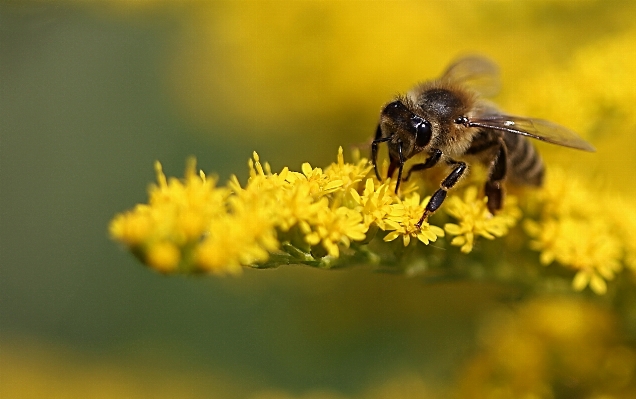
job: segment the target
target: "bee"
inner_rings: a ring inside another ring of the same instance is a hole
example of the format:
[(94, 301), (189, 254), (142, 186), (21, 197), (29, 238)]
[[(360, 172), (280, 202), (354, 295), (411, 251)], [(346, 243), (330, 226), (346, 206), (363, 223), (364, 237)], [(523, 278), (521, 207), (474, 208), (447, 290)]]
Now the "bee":
[[(499, 68), (490, 60), (477, 56), (470, 56), (459, 59), (449, 66), (440, 78), (417, 85), (404, 96), (398, 96), (382, 108), (379, 121), (371, 148), (371, 159), (377, 178), (381, 180), (377, 164), (378, 144), (387, 142), (389, 154), (388, 179), (397, 171), (396, 194), (402, 180), (407, 181), (413, 172), (426, 170), (441, 163), (449, 165), (451, 170), (431, 197), (417, 226), (421, 227), (422, 223), (441, 206), (447, 194), (467, 171), (468, 162), (479, 162), (487, 168), (488, 175), (484, 190), (487, 200), (487, 208), (493, 215), (502, 208), (504, 199), (504, 182), (519, 185), (542, 186), (545, 169), (541, 157), (527, 137), (575, 149), (594, 152), (594, 147), (567, 128), (545, 120), (504, 114), (493, 104), (483, 98), (496, 94), (499, 86)], [(423, 162), (412, 165), (403, 178), (404, 162), (419, 154), (427, 156)]]

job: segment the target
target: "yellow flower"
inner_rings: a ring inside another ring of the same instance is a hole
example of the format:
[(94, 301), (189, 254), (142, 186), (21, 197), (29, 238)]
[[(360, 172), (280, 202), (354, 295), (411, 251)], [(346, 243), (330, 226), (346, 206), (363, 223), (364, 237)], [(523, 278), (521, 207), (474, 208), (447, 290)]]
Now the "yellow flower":
[[(546, 68), (533, 79), (520, 80), (518, 89), (515, 93), (517, 99), (521, 93), (528, 101), (517, 108), (521, 114), (534, 115), (542, 115), (548, 119), (570, 121), (574, 130), (589, 138), (592, 134), (613, 134), (612, 129), (618, 127), (625, 132), (633, 131), (636, 126), (636, 118), (630, 104), (636, 102), (636, 90), (633, 84), (625, 84), (633, 80), (633, 72), (636, 67), (636, 31), (632, 28), (614, 35), (601, 36), (598, 40), (578, 49), (565, 67), (561, 63), (553, 68)], [(584, 89), (580, 89), (582, 84), (586, 85)]]
[(621, 270), (621, 244), (610, 232), (607, 225), (602, 221), (584, 220), (567, 217), (566, 218), (545, 220), (541, 225), (526, 221), (526, 228), (529, 234), (535, 238), (530, 244), (531, 248), (541, 251), (540, 263), (547, 265), (555, 261), (575, 269), (577, 273), (573, 281), (573, 287), (579, 291), (583, 289), (589, 284), (593, 291), (599, 294), (605, 293), (607, 288), (605, 281), (613, 279), (615, 274)]
[(125, 213), (119, 214), (109, 223), (109, 233), (112, 238), (120, 241), (130, 247), (136, 247), (142, 244), (149, 234), (153, 226), (152, 208), (144, 204), (138, 204), (133, 210)]
[(581, 180), (571, 173), (567, 173), (563, 170), (557, 167), (551, 167), (542, 188), (535, 194), (542, 205), (542, 212), (544, 216), (571, 215), (579, 217), (585, 217), (596, 214), (598, 210), (598, 195), (587, 189), (585, 185)]
[(303, 163), (301, 166), (302, 173), (292, 172), (287, 176), (287, 181), (292, 184), (306, 184), (310, 189), (310, 195), (315, 196), (323, 196), (334, 192), (343, 186), (343, 181), (339, 179), (335, 180), (331, 180), (330, 177), (324, 174), (322, 168), (312, 168), (309, 163)]
[(596, 398), (633, 398), (633, 384), (636, 371), (636, 354), (633, 345), (621, 338), (617, 328), (620, 322), (610, 307), (596, 305), (588, 301), (560, 296), (549, 296), (501, 308), (487, 318), (478, 335), (480, 347), (459, 372), (458, 385), (460, 389), (455, 398), (537, 398), (579, 397)]
[(340, 207), (334, 211), (330, 210), (327, 206), (326, 201), (323, 201), (324, 205), (323, 211), (318, 213), (316, 220), (312, 221), (312, 225), (306, 233), (305, 240), (312, 245), (317, 245), (321, 243), (330, 256), (337, 258), (340, 254), (338, 244), (341, 244), (348, 248), (351, 241), (361, 241), (366, 238), (365, 234), (368, 228), (364, 224), (361, 215), (353, 210), (345, 207)]
[(232, 176), (228, 185), (234, 194), (239, 195), (249, 201), (256, 200), (259, 195), (264, 191), (272, 190), (276, 190), (289, 185), (288, 180), (291, 174), (287, 167), (283, 168), (280, 173), (276, 174), (272, 173), (269, 164), (265, 162), (265, 168), (260, 162), (259, 155), (253, 151), (253, 158), (248, 161), (250, 177), (246, 188), (242, 189), (240, 184), (236, 176)]
[(330, 181), (342, 182), (341, 186), (343, 191), (348, 192), (351, 188), (356, 188), (369, 173), (372, 167), (369, 163), (367, 159), (361, 158), (358, 150), (354, 154), (354, 164), (344, 163), (343, 147), (339, 147), (337, 158), (337, 162), (332, 164), (325, 169), (325, 174)]
[[(219, 187), (202, 172), (196, 173), (194, 160), (188, 161), (184, 179), (166, 178), (160, 164), (156, 164), (157, 183), (150, 188), (148, 204), (140, 204), (114, 218), (109, 227), (111, 236), (128, 247), (142, 262), (163, 273), (192, 273), (237, 274), (244, 267), (270, 267), (288, 263), (303, 263), (315, 266), (333, 267), (338, 259), (353, 258), (381, 263), (383, 259), (381, 244), (401, 238), (404, 246), (408, 246), (414, 238), (427, 245), (448, 233), (452, 238), (449, 242), (466, 254), (474, 250), (478, 236), (491, 240), (506, 235), (522, 216), (515, 196), (507, 196), (503, 209), (494, 216), (487, 209), (487, 198), (479, 196), (478, 182), (470, 180), (455, 188), (434, 219), (444, 218), (444, 212), (456, 221), (441, 228), (425, 221), (420, 229), (417, 224), (430, 197), (421, 201), (415, 181), (405, 183), (406, 193), (394, 194), (394, 182), (377, 180), (366, 159), (359, 159), (354, 163), (345, 163), (340, 147), (337, 161), (324, 169), (303, 164), (301, 174), (285, 167), (277, 174), (254, 153), (248, 163), (250, 176), (243, 188), (234, 175), (225, 187)], [(636, 208), (633, 202), (611, 193), (594, 191), (580, 180), (552, 168), (545, 185), (542, 189), (526, 193), (523, 204), (528, 216), (524, 224), (529, 247), (540, 252), (540, 264), (556, 263), (573, 271), (572, 287), (579, 291), (588, 286), (599, 295), (607, 291), (607, 281), (612, 279), (626, 266), (636, 273)], [(379, 242), (373, 240), (378, 229), (388, 232)], [(361, 243), (350, 250), (352, 242)]]
[(120, 241), (144, 256), (144, 260), (150, 265), (164, 272), (175, 271), (181, 259), (180, 249), (197, 242), (209, 228), (211, 220), (218, 216), (226, 213), (225, 202), (229, 193), (228, 189), (215, 187), (215, 181), (207, 178), (203, 173), (197, 174), (195, 170), (195, 161), (192, 159), (188, 161), (184, 180), (166, 179), (160, 164), (156, 163), (157, 184), (150, 187), (148, 205), (137, 205), (133, 210), (116, 216), (109, 226), (111, 237)]
[(147, 253), (146, 260), (149, 266), (150, 266), (161, 272), (167, 273), (172, 272), (176, 269), (180, 261), (181, 254), (178, 248), (173, 243), (165, 241), (167, 242), (161, 242), (155, 243), (148, 248)]
[(194, 263), (202, 270), (219, 274), (235, 274), (242, 272), (242, 266), (247, 266), (267, 260), (270, 252), (277, 250), (279, 246), (274, 227), (269, 216), (257, 208), (252, 207), (244, 209), (235, 209), (235, 213), (215, 220), (213, 227), (197, 246), (194, 256)]
[(636, 232), (636, 208), (633, 201), (627, 201), (615, 193), (599, 193), (593, 191), (578, 179), (571, 176), (567, 177), (562, 171), (555, 169), (548, 176), (545, 186), (537, 195), (543, 205), (539, 220), (527, 220), (524, 225), (527, 232), (533, 239), (530, 243), (531, 248), (540, 252), (540, 262), (545, 265), (557, 262), (576, 271), (572, 284), (575, 290), (581, 290), (588, 286), (599, 295), (607, 291), (607, 280), (611, 280), (626, 265), (632, 268), (635, 250)]
[(465, 189), (463, 200), (459, 195), (451, 195), (444, 205), (444, 209), (448, 214), (457, 219), (459, 223), (447, 223), (444, 228), (450, 234), (455, 236), (450, 245), (460, 246), (463, 253), (468, 253), (473, 250), (475, 239), (478, 235), (491, 240), (497, 237), (501, 237), (507, 233), (509, 228), (513, 227), (521, 216), (521, 212), (517, 206), (516, 198), (508, 195), (503, 209), (495, 215), (491, 215), (486, 206), (487, 197), (477, 198), (478, 190), (476, 186), (470, 186)]
[(431, 225), (426, 220), (420, 228), (416, 225), (424, 212), (425, 205), (431, 197), (427, 197), (420, 203), (420, 195), (415, 193), (404, 200), (392, 206), (392, 209), (384, 223), (386, 223), (385, 230), (394, 230), (384, 237), (384, 241), (392, 241), (402, 235), (404, 246), (409, 245), (411, 238), (416, 238), (423, 243), (427, 245), (431, 242), (435, 242), (438, 237), (444, 236), (444, 231), (439, 227)]
[(168, 234), (174, 236), (180, 244), (199, 239), (208, 227), (209, 220), (220, 214), (226, 213), (224, 203), (229, 193), (226, 189), (215, 187), (216, 180), (207, 179), (203, 173), (197, 174), (195, 159), (190, 159), (187, 163), (184, 182), (173, 178), (166, 180), (159, 162), (155, 163), (158, 185), (150, 187), (149, 198), (149, 204), (153, 212), (153, 220), (157, 234)]
[(375, 224), (381, 229), (386, 230), (385, 219), (393, 209), (392, 205), (399, 200), (398, 198), (389, 187), (388, 183), (378, 184), (377, 190), (374, 183), (374, 179), (367, 179), (365, 183), (365, 187), (362, 197), (353, 187), (350, 191), (351, 196), (358, 206), (356, 209), (362, 213), (365, 225), (368, 226)]
[(625, 258), (624, 261), (626, 266), (636, 273), (636, 206), (633, 200), (628, 202), (625, 198), (614, 195), (608, 200), (607, 209), (610, 215), (612, 223), (616, 228), (616, 233), (621, 239), (624, 245)]

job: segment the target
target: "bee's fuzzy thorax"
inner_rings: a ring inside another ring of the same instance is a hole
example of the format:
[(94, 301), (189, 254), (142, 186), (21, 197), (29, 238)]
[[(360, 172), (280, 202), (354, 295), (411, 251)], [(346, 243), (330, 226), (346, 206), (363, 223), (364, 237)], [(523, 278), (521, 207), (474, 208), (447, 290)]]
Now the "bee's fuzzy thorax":
[(473, 109), (480, 96), (474, 91), (462, 85), (441, 79), (424, 82), (419, 84), (409, 91), (406, 96), (415, 106), (416, 110), (428, 116), (434, 112), (436, 117), (449, 117), (463, 115)]

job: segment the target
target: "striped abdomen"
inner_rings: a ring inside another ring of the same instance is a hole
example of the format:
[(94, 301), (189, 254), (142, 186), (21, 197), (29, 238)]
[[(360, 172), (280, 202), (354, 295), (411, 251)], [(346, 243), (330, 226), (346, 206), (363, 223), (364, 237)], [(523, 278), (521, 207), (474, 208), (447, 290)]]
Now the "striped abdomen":
[(507, 181), (519, 185), (526, 185), (539, 186), (543, 183), (544, 170), (544, 166), (541, 158), (536, 149), (526, 137), (517, 134), (505, 133), (502, 136), (507, 149), (508, 163)]

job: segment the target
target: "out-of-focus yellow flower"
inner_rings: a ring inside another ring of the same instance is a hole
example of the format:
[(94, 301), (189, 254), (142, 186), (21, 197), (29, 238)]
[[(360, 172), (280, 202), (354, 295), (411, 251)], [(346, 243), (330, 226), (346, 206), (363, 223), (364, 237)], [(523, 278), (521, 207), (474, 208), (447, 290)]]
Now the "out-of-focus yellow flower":
[(146, 261), (150, 266), (161, 272), (171, 272), (177, 267), (180, 261), (181, 255), (179, 248), (171, 242), (165, 241), (167, 242), (158, 242), (153, 245), (147, 250)]
[(602, 294), (606, 292), (607, 288), (605, 280), (611, 280), (622, 267), (620, 262), (621, 252), (621, 242), (607, 230), (609, 226), (601, 221), (597, 222), (566, 217), (558, 219), (549, 219), (540, 224), (527, 221), (526, 226), (529, 233), (537, 238), (531, 242), (531, 248), (541, 251), (541, 263), (547, 265), (555, 261), (575, 269), (577, 273), (573, 281), (573, 287), (579, 291), (583, 289), (589, 284), (591, 289), (597, 293)]
[(636, 206), (635, 201), (628, 196), (621, 196), (615, 193), (608, 195), (605, 211), (608, 215), (608, 219), (612, 226), (614, 235), (618, 237), (623, 247), (624, 255), (624, 263), (634, 273), (636, 273)]
[(200, 269), (215, 273), (238, 273), (242, 271), (242, 266), (251, 265), (258, 262), (266, 261), (269, 257), (269, 253), (278, 249), (279, 245), (271, 218), (267, 214), (257, 207), (247, 207), (243, 209), (236, 207), (234, 214), (227, 215), (214, 221), (214, 226), (205, 235), (195, 249), (194, 262)]
[(473, 249), (475, 237), (480, 236), (491, 240), (497, 237), (501, 237), (508, 233), (509, 228), (513, 227), (521, 216), (521, 212), (517, 205), (516, 197), (507, 196), (504, 208), (494, 216), (490, 214), (486, 205), (487, 201), (487, 197), (478, 198), (478, 190), (476, 186), (471, 186), (465, 189), (463, 200), (459, 195), (454, 195), (450, 197), (445, 205), (445, 211), (459, 221), (458, 224), (452, 223), (446, 224), (444, 228), (448, 233), (455, 236), (451, 242), (451, 245), (461, 246), (461, 252), (468, 253)]
[(619, 127), (623, 131), (632, 131), (636, 126), (636, 117), (630, 105), (636, 103), (636, 86), (629, 83), (633, 81), (633, 72), (636, 68), (636, 32), (633, 28), (616, 35), (604, 36), (577, 51), (566, 65), (559, 65), (552, 68), (546, 68), (533, 79), (519, 81), (519, 89), (526, 100), (519, 105), (519, 111), (527, 115), (540, 115), (549, 119), (569, 121), (570, 126), (585, 137), (614, 134), (613, 129)]
[(537, 219), (527, 219), (524, 225), (527, 232), (533, 239), (530, 243), (531, 248), (541, 252), (540, 258), (541, 264), (548, 265), (555, 261), (576, 271), (572, 284), (577, 291), (589, 286), (595, 293), (602, 294), (607, 291), (606, 281), (614, 278), (624, 265), (632, 266), (634, 251), (634, 232), (636, 207), (633, 201), (626, 201), (617, 193), (608, 193), (595, 191), (573, 176), (568, 176), (561, 170), (553, 168), (542, 190), (536, 194), (541, 204), (541, 211)]
[(480, 342), (481, 350), (468, 361), (459, 377), (459, 390), (457, 398), (490, 398), (495, 397), (518, 398), (589, 397), (632, 398), (636, 382), (636, 354), (633, 349), (623, 344), (616, 333), (616, 319), (605, 309), (580, 301), (552, 297), (527, 303), (514, 312), (502, 310), (491, 317), (482, 329)]
[(143, 261), (163, 272), (170, 272), (176, 270), (182, 258), (182, 249), (196, 244), (204, 234), (212, 227), (211, 222), (221, 215), (226, 213), (226, 201), (230, 191), (225, 188), (216, 187), (214, 179), (209, 179), (202, 173), (196, 174), (194, 159), (190, 159), (187, 165), (184, 180), (172, 178), (168, 180), (163, 173), (161, 166), (157, 161), (155, 165), (157, 184), (150, 187), (148, 204), (137, 205), (134, 210), (118, 215), (109, 226), (110, 234), (129, 247), (137, 254), (141, 255)]

